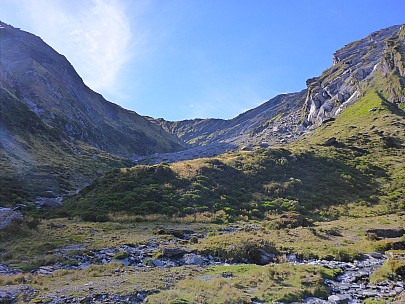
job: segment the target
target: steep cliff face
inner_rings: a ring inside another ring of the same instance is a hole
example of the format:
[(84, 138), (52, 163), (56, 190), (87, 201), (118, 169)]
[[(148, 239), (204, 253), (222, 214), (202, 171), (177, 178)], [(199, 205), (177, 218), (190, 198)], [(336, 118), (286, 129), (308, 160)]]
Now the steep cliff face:
[(134, 112), (107, 101), (99, 94), (88, 88), (65, 57), (56, 52), (38, 37), (0, 22), (0, 62), (2, 86), (24, 103), (41, 118), (44, 123), (58, 130), (60, 134), (71, 140), (80, 140), (102, 150), (119, 155), (127, 156), (136, 154), (145, 155), (158, 152), (170, 152), (180, 150), (183, 146), (180, 140), (160, 127)]
[(399, 48), (401, 47), (400, 26), (394, 26), (375, 32), (360, 41), (352, 42), (336, 52), (333, 57), (333, 65), (328, 69), (323, 72), (321, 76), (309, 79), (307, 82), (308, 92), (306, 98), (304, 112), (305, 117), (304, 122), (305, 126), (318, 125), (323, 121), (340, 113), (344, 108), (358, 100), (364, 93), (374, 77), (380, 69), (384, 70), (386, 74), (393, 69), (392, 64), (397, 65), (401, 59), (391, 51), (393, 48), (389, 45), (399, 43)]

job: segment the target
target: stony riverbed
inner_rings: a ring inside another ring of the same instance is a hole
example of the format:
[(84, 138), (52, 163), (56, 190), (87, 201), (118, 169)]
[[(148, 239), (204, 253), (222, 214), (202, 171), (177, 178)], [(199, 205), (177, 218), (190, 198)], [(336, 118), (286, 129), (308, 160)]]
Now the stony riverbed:
[[(148, 243), (137, 245), (125, 245), (95, 250), (86, 250), (81, 246), (73, 246), (55, 250), (54, 253), (69, 261), (69, 263), (56, 263), (50, 266), (43, 266), (33, 271), (33, 275), (44, 276), (50, 275), (58, 269), (84, 269), (93, 264), (105, 264), (113, 262), (121, 263), (133, 269), (144, 269), (154, 267), (173, 267), (186, 266), (204, 267), (218, 265), (231, 265), (233, 261), (226, 261), (218, 257), (202, 254), (184, 249), (180, 246), (170, 246), (174, 240), (161, 242), (156, 239), (150, 239)], [(326, 279), (324, 282), (331, 294), (328, 299), (311, 298), (303, 299), (301, 303), (362, 303), (363, 299), (371, 298), (388, 300), (404, 292), (404, 283), (400, 281), (386, 281), (376, 284), (370, 284), (369, 279), (370, 275), (381, 266), (387, 257), (378, 253), (372, 253), (365, 255), (365, 260), (357, 260), (350, 262), (319, 260), (300, 260), (293, 253), (286, 256), (287, 262), (302, 265), (313, 265), (336, 269), (341, 269), (342, 273), (334, 280)], [(138, 291), (133, 294), (124, 296), (112, 294), (104, 294), (90, 295), (86, 297), (48, 296), (48, 303), (143, 303), (151, 291)], [(14, 303), (17, 298), (21, 298), (21, 294), (34, 295), (36, 291), (27, 285), (0, 287), (0, 303)], [(0, 265), (0, 275), (15, 275), (20, 271), (4, 265)], [(278, 262), (274, 254), (262, 252), (262, 264)], [(192, 237), (197, 235), (187, 235), (186, 239)], [(169, 246), (161, 249), (161, 245)]]

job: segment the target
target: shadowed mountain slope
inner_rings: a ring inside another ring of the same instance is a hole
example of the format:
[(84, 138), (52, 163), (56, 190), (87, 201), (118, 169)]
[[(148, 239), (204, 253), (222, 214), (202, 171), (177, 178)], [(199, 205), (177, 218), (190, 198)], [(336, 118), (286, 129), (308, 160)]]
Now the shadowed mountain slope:
[(125, 109), (104, 99), (101, 95), (88, 88), (65, 57), (56, 52), (38, 37), (5, 24), (1, 22), (0, 37), (0, 58), (2, 78), (2, 86), (21, 101), (45, 123), (70, 140), (80, 140), (100, 149), (114, 154), (127, 156), (136, 155), (145, 155), (160, 152), (172, 152), (183, 148), (181, 142), (175, 137), (136, 113)]
[(91, 179), (114, 167), (132, 165), (130, 160), (122, 158), (159, 152), (170, 152), (182, 149), (186, 146), (176, 137), (139, 115), (107, 101), (99, 94), (88, 88), (65, 57), (56, 52), (38, 37), (0, 22), (0, 174), (1, 178), (0, 205), (8, 205), (29, 200), (42, 195), (53, 197), (81, 187)]

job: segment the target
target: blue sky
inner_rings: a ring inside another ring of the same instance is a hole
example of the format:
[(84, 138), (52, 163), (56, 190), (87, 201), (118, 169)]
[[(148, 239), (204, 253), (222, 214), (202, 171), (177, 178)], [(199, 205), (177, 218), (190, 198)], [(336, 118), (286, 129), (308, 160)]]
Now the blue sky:
[(85, 0), (0, 0), (0, 20), (42, 37), (44, 41), (66, 56), (89, 86), (111, 101), (141, 114), (173, 120), (214, 117), (219, 118), (231, 118), (281, 93), (298, 91), (304, 89), (306, 79), (319, 75), (332, 64), (332, 54), (349, 42), (362, 38), (372, 32), (392, 25), (405, 23), (405, 0), (341, 0), (337, 1), (317, 0), (310, 1), (294, 0), (273, 1), (267, 0)]

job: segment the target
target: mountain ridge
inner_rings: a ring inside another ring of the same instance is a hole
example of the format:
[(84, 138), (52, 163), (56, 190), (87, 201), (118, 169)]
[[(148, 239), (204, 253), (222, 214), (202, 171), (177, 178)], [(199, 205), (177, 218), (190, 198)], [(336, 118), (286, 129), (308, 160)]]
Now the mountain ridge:
[(182, 144), (175, 138), (133, 111), (126, 110), (116, 104), (106, 101), (103, 97), (86, 86), (81, 78), (64, 56), (59, 54), (45, 43), (38, 37), (27, 32), (21, 31), (2, 23), (1, 36), (1, 56), (2, 68), (9, 77), (10, 81), (9, 88), (17, 88), (12, 93), (18, 97), (47, 124), (57, 129), (69, 139), (74, 140), (81, 140), (105, 151), (120, 155), (141, 154), (150, 154), (156, 152), (167, 152), (182, 149)]
[[(74, 180), (88, 180), (114, 167), (135, 162), (141, 163), (174, 162), (187, 159), (212, 156), (232, 150), (251, 150), (289, 143), (294, 141), (338, 115), (344, 108), (362, 98), (372, 87), (379, 88), (386, 98), (399, 104), (404, 100), (404, 88), (403, 40), (405, 27), (397, 25), (373, 33), (362, 39), (349, 44), (334, 53), (334, 64), (320, 75), (307, 81), (307, 88), (299, 92), (278, 95), (257, 107), (228, 120), (218, 119), (198, 119), (173, 122), (140, 115), (107, 101), (99, 94), (88, 88), (65, 57), (55, 51), (35, 35), (22, 31), (4, 23), (0, 23), (0, 89), (8, 105), (13, 104), (26, 114), (21, 115), (20, 126), (10, 124), (17, 112), (4, 104), (1, 111), (2, 141), (9, 145), (1, 145), (2, 165), (8, 168), (2, 176), (6, 179), (16, 176), (15, 172), (23, 172), (15, 164), (21, 163), (22, 155), (39, 159), (33, 169), (45, 166), (48, 171), (64, 177), (53, 186), (48, 185), (58, 193), (81, 187)], [(67, 169), (76, 157), (82, 157), (82, 165), (89, 169), (79, 178), (74, 178), (74, 172)], [(53, 143), (55, 157), (60, 160), (53, 164), (53, 157), (46, 157), (48, 143)], [(108, 159), (102, 170), (90, 169), (102, 159)], [(29, 190), (29, 197), (43, 192), (46, 183), (41, 191)], [(34, 122), (38, 127), (37, 131), (28, 127)], [(12, 149), (19, 145), (20, 157)], [(391, 85), (384, 85), (389, 77)], [(11, 119), (6, 127), (6, 117)], [(63, 159), (68, 159), (67, 164), (63, 164)], [(41, 139), (35, 142), (29, 138)], [(21, 133), (19, 127), (27, 131)]]

